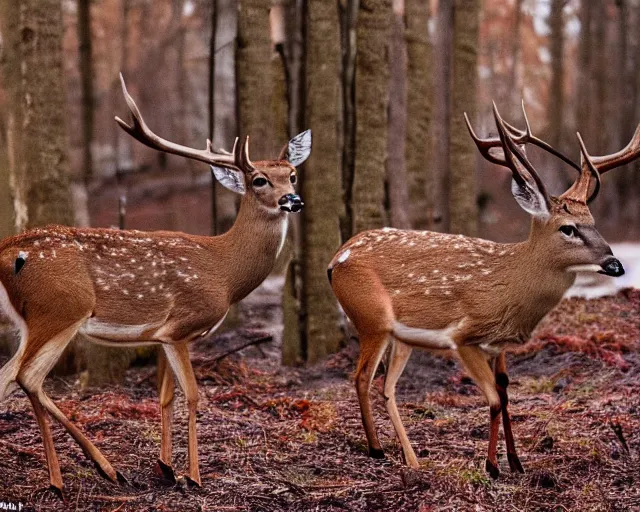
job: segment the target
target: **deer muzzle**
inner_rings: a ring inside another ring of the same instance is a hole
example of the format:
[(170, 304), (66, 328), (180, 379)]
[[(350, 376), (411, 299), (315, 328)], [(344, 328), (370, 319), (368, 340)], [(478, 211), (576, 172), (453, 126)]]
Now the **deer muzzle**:
[(293, 213), (296, 213), (302, 210), (304, 206), (302, 199), (298, 195), (294, 194), (286, 194), (279, 199), (278, 203), (282, 211)]
[(606, 260), (601, 266), (602, 270), (599, 271), (599, 273), (609, 276), (616, 277), (622, 276), (625, 272), (623, 266), (619, 260), (615, 258), (611, 257)]

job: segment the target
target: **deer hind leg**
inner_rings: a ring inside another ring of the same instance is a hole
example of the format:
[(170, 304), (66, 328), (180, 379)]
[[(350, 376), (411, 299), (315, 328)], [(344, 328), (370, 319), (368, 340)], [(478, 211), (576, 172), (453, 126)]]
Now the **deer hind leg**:
[[(113, 481), (125, 481), (124, 477), (113, 469), (111, 465), (98, 449), (87, 439), (77, 427), (70, 422), (45, 393), (42, 388), (44, 379), (59, 358), (86, 318), (64, 329), (52, 338), (36, 332), (30, 332), (22, 363), (16, 379), (20, 385), (27, 393), (30, 399), (35, 398), (39, 404), (47, 410), (52, 417), (62, 424), (80, 446), (87, 457), (94, 462), (101, 475)], [(50, 435), (43, 431), (45, 450), (48, 443), (53, 447)], [(40, 407), (34, 406), (34, 410), (40, 423)], [(52, 481), (55, 475), (50, 474)]]
[(355, 376), (357, 394), (360, 406), (363, 424), (368, 443), (369, 451), (369, 455), (374, 458), (379, 459), (384, 458), (384, 454), (378, 438), (372, 411), (370, 399), (370, 392), (371, 384), (377, 368), (388, 344), (389, 332), (383, 332), (381, 333), (364, 335), (360, 336), (360, 355)]
[(395, 339), (392, 345), (388, 368), (385, 379), (384, 394), (387, 410), (401, 444), (407, 465), (415, 469), (419, 468), (418, 460), (409, 440), (402, 422), (397, 408), (395, 395), (397, 382), (405, 368), (412, 351), (411, 347)]
[(486, 462), (486, 469), (492, 478), (497, 478), (500, 472), (498, 467), (497, 458), (497, 445), (501, 407), (501, 402), (496, 387), (494, 373), (484, 353), (478, 347), (472, 346), (459, 346), (458, 353), (466, 370), (484, 394), (489, 404), (490, 410), (490, 424), (488, 454)]
[(198, 395), (197, 384), (189, 356), (188, 347), (186, 343), (172, 345), (162, 345), (166, 356), (185, 395), (188, 409), (188, 447), (189, 469), (189, 479), (196, 485), (201, 486), (201, 482), (199, 468), (197, 442), (196, 418), (198, 403)]
[(496, 389), (500, 399), (504, 433), (507, 452), (507, 456), (510, 468), (512, 472), (516, 472), (525, 473), (516, 451), (510, 416), (508, 410), (508, 399), (507, 388), (509, 384), (509, 380), (507, 372), (506, 361), (506, 356), (503, 351), (496, 360), (494, 372), (495, 370)]
[(173, 406), (175, 394), (175, 384), (173, 372), (168, 363), (164, 350), (158, 351), (158, 388), (161, 411), (161, 450), (158, 462), (163, 474), (168, 480), (175, 481), (175, 475), (172, 466), (172, 432)]

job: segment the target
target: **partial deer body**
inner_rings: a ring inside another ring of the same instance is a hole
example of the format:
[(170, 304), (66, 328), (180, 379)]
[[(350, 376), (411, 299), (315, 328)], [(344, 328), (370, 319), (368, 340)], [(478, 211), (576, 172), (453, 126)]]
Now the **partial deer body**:
[[(499, 474), (496, 451), (499, 421), (502, 414), (509, 463), (512, 470), (523, 471), (516, 453), (507, 406), (508, 380), (504, 350), (508, 345), (525, 343), (538, 323), (560, 300), (575, 278), (575, 272), (589, 270), (617, 276), (625, 271), (595, 227), (586, 202), (597, 194), (600, 166), (607, 165), (607, 157), (590, 158), (580, 139), (583, 163), (577, 182), (560, 197), (550, 197), (520, 146), (529, 142), (559, 154), (531, 135), (527, 122), (527, 131), (520, 131), (505, 123), (494, 109), (500, 139), (480, 140), (471, 132), (478, 146), (488, 159), (512, 169), (513, 193), (520, 206), (532, 215), (529, 238), (522, 243), (504, 244), (458, 235), (387, 228), (360, 233), (343, 245), (330, 263), (328, 272), (334, 293), (359, 334), (361, 352), (356, 372), (356, 386), (371, 457), (383, 457), (383, 452), (378, 439), (369, 400), (370, 384), (381, 359), (390, 344), (391, 349), (384, 391), (387, 409), (402, 446), (407, 465), (418, 467), (418, 460), (408, 440), (395, 403), (395, 387), (413, 348), (454, 351), (489, 402), (491, 417), (487, 469), (494, 478)], [(626, 159), (639, 156), (640, 126), (634, 137), (636, 152), (625, 152)], [(595, 180), (596, 190), (589, 196), (589, 186)], [(489, 151), (502, 148), (502, 156)]]
[(303, 203), (295, 193), (296, 171), (293, 165), (303, 162), (310, 152), (310, 132), (305, 132), (291, 141), (278, 160), (251, 163), (248, 156), (248, 140), (240, 146), (237, 142), (233, 153), (194, 150), (161, 139), (147, 128), (123, 83), (123, 89), (134, 119), (133, 127), (118, 119), (125, 130), (149, 146), (210, 163), (217, 179), (226, 187), (243, 195), (235, 225), (226, 233), (215, 238), (174, 232), (119, 231), (106, 229), (81, 229), (58, 226), (35, 229), (0, 242), (0, 306), (20, 329), (21, 339), (17, 352), (0, 371), (0, 400), (18, 385), (31, 400), (44, 442), (52, 487), (61, 494), (63, 483), (47, 419), (47, 412), (65, 427), (104, 476), (114, 481), (124, 480), (94, 445), (68, 420), (43, 391), (42, 382), (70, 341), (78, 333), (97, 343), (119, 346), (153, 344), (162, 345), (158, 372), (162, 425), (160, 466), (167, 477), (173, 478), (171, 432), (175, 377), (185, 394), (189, 415), (189, 480), (200, 485), (196, 433), (197, 387), (187, 348), (189, 342), (216, 329), (223, 321), (231, 305), (245, 297), (268, 276), (283, 245), (287, 227), (287, 214), (302, 209)]

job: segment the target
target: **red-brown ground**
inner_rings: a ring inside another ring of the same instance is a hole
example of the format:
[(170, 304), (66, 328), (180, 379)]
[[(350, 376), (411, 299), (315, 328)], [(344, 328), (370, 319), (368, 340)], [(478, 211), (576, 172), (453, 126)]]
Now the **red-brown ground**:
[[(379, 392), (374, 392), (375, 410), (387, 461), (369, 459), (351, 375), (358, 352), (354, 341), (319, 367), (301, 370), (279, 368), (277, 343), (251, 348), (213, 364), (215, 356), (260, 334), (279, 321), (278, 296), (264, 292), (243, 305), (244, 327), (193, 345), (193, 361), (200, 386), (199, 441), (203, 486), (200, 490), (165, 483), (154, 470), (159, 449), (160, 427), (153, 367), (132, 367), (123, 386), (79, 392), (74, 378), (50, 378), (46, 384), (52, 398), (130, 480), (131, 486), (113, 485), (100, 477), (66, 433), (57, 425), (52, 426), (67, 492), (64, 504), (47, 489), (48, 479), (40, 436), (27, 399), (18, 392), (0, 406), (0, 502), (21, 502), (30, 510), (126, 511), (259, 510), (431, 510), (473, 511), (494, 510), (615, 511), (640, 510), (640, 292), (627, 291), (606, 299), (566, 301), (545, 320), (526, 349), (510, 356), (511, 380), (511, 409), (520, 456), (527, 474), (510, 474), (501, 445), (501, 477), (493, 482), (483, 471), (487, 440), (488, 411), (480, 394), (454, 362), (416, 352), (399, 384), (398, 399), (409, 436), (424, 466), (420, 472), (406, 470)], [(184, 471), (186, 455), (186, 417), (181, 396), (176, 403), (175, 468)]]

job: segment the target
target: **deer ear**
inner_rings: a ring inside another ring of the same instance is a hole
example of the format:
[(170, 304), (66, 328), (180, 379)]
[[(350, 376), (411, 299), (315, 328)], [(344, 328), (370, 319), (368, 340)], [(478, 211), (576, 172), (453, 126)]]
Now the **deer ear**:
[(547, 220), (550, 216), (549, 208), (544, 195), (538, 188), (533, 179), (530, 181), (523, 179), (520, 184), (513, 178), (511, 185), (512, 194), (520, 206), (528, 213), (541, 220)]
[(245, 188), (244, 177), (242, 173), (228, 168), (210, 165), (211, 171), (217, 181), (226, 188), (236, 193), (241, 194), (245, 194)]
[(292, 138), (283, 149), (280, 155), (280, 160), (287, 160), (292, 166), (296, 167), (303, 163), (310, 155), (312, 143), (312, 135), (311, 130), (307, 130)]

